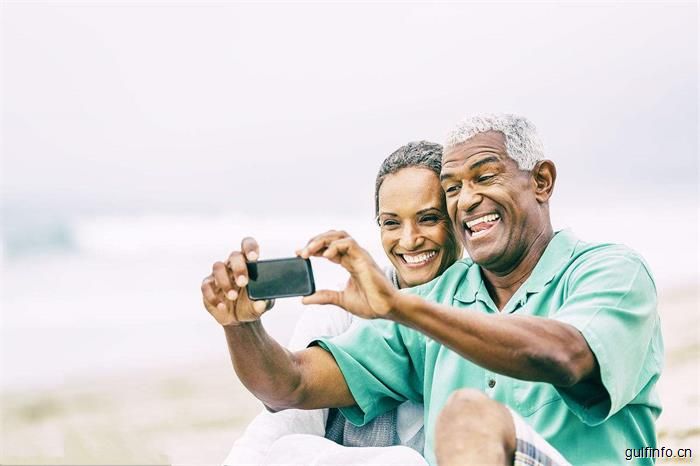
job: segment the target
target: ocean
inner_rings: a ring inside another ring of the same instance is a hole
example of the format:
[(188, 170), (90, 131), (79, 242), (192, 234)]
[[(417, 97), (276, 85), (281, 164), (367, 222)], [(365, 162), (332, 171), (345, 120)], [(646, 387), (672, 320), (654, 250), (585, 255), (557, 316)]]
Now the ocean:
[[(346, 230), (370, 251), (380, 265), (388, 264), (378, 240), (378, 230), (371, 217), (341, 217), (309, 218), (286, 215), (267, 220), (230, 212), (203, 215), (150, 213), (110, 215), (41, 216), (41, 222), (11, 215), (3, 220), (1, 305), (2, 364), (0, 390), (56, 386), (77, 377), (88, 377), (207, 361), (227, 352), (222, 330), (201, 305), (200, 285), (214, 261), (225, 259), (245, 235), (257, 237), (263, 258), (290, 256), (314, 235), (332, 228)], [(623, 243), (640, 252), (650, 265), (660, 291), (698, 283), (698, 206), (690, 202), (686, 205), (665, 206), (646, 203), (603, 208), (595, 206), (553, 209), (552, 216), (555, 229), (570, 228), (583, 240)], [(298, 298), (279, 300), (275, 308), (263, 317), (270, 334), (286, 343), (303, 308)], [(313, 260), (317, 288), (338, 288), (348, 277), (340, 267), (323, 260)]]

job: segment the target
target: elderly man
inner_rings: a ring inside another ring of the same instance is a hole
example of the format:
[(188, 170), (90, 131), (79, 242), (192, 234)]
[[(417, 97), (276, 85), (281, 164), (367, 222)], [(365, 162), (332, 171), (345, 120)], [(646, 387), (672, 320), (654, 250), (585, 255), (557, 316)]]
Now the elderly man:
[[(245, 261), (258, 258), (257, 243), (244, 239), (241, 252), (232, 253), (226, 264), (218, 263), (203, 285), (206, 307), (224, 327), (233, 363), (242, 382), (271, 409), (338, 407), (351, 422), (360, 425), (406, 400), (422, 401), (425, 405), (426, 457), (431, 464), (447, 465), (622, 464), (626, 448), (656, 447), (654, 422), (661, 409), (655, 386), (660, 374), (663, 351), (653, 278), (642, 258), (622, 245), (584, 243), (568, 231), (553, 232), (548, 207), (556, 179), (555, 164), (545, 158), (534, 127), (526, 119), (511, 115), (480, 115), (465, 120), (450, 133), (444, 152), (441, 179), (450, 217), (470, 257), (456, 263), (435, 280), (402, 293), (393, 288), (367, 253), (343, 232), (330, 231), (316, 237), (297, 253), (303, 257), (323, 256), (347, 269), (352, 277), (343, 291), (322, 290), (304, 299), (305, 303), (334, 304), (368, 320), (345, 334), (294, 354), (285, 350), (265, 333), (258, 320), (266, 303), (248, 301), (245, 290), (247, 281)], [(652, 459), (641, 459), (638, 464), (654, 464)]]

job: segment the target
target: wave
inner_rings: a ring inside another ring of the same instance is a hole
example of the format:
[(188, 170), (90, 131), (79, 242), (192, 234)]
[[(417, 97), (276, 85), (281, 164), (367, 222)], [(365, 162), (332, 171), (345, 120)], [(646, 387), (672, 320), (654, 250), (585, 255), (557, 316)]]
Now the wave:
[(203, 215), (189, 214), (154, 214), (137, 215), (95, 215), (66, 219), (56, 218), (39, 220), (22, 218), (7, 222), (3, 228), (2, 248), (4, 257), (13, 260), (21, 260), (44, 254), (82, 254), (92, 256), (108, 257), (182, 255), (194, 255), (216, 251), (220, 254), (237, 248), (241, 239), (246, 236), (254, 236), (266, 251), (266, 256), (278, 251), (289, 255), (313, 236), (332, 228), (347, 230), (360, 241), (377, 243), (377, 227), (370, 218), (326, 216), (322, 217), (278, 216), (274, 218), (262, 218), (233, 213)]
[[(263, 257), (291, 256), (313, 236), (330, 229), (343, 229), (350, 233), (378, 259), (386, 262), (379, 241), (378, 228), (371, 217), (331, 215), (296, 215), (254, 216), (233, 212), (214, 214), (168, 214), (158, 213), (131, 215), (87, 215), (70, 218), (44, 217), (39, 219), (11, 218), (3, 224), (2, 253), (4, 258), (14, 261), (24, 261), (43, 254), (65, 254), (99, 258), (115, 258), (163, 261), (175, 257), (199, 257), (221, 259), (229, 252), (239, 248), (241, 238), (252, 235), (258, 240)], [(698, 274), (698, 206), (680, 206), (659, 208), (651, 205), (630, 204), (623, 206), (552, 209), (555, 229), (570, 228), (585, 241), (612, 242), (626, 244), (639, 252), (648, 260), (657, 278), (665, 282), (696, 282)]]

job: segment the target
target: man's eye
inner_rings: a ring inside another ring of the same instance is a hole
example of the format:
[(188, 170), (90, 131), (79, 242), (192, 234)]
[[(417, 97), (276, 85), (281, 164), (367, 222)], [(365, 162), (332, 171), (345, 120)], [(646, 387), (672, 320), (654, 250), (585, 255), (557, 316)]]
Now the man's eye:
[(483, 182), (487, 181), (491, 179), (496, 175), (493, 174), (486, 174), (488, 175), (483, 175), (479, 177), (478, 176), (477, 182)]
[(455, 184), (456, 185), (451, 185), (446, 188), (445, 190), (446, 194), (453, 194), (459, 191), (460, 187), (459, 185)]

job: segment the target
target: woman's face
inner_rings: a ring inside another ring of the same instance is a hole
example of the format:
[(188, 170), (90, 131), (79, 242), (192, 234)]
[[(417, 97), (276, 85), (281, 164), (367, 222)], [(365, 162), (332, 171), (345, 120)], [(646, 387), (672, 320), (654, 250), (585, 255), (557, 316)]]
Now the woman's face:
[(385, 252), (397, 271), (400, 287), (410, 287), (425, 283), (440, 275), (444, 270), (461, 257), (462, 252), (461, 245), (457, 242), (448, 216), (446, 212), (444, 195), (438, 176), (430, 169), (418, 167), (407, 167), (385, 177), (378, 192), (379, 210), (378, 218), (381, 231), (381, 240)]

